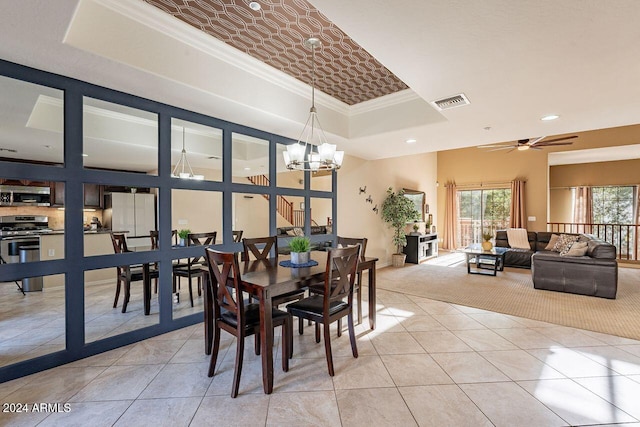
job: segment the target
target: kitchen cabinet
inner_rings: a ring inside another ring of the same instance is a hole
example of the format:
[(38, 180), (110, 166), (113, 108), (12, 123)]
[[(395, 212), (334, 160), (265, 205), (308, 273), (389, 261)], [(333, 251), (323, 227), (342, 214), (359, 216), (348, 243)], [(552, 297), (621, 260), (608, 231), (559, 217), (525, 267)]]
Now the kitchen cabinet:
[(101, 185), (95, 184), (84, 184), (84, 206), (88, 208), (98, 208), (100, 209), (104, 207), (103, 188)]
[[(103, 186), (96, 184), (86, 183), (88, 184), (84, 184), (84, 208), (96, 208), (101, 209), (104, 207)], [(64, 182), (50, 182), (51, 194), (51, 206), (64, 206), (65, 185)]]

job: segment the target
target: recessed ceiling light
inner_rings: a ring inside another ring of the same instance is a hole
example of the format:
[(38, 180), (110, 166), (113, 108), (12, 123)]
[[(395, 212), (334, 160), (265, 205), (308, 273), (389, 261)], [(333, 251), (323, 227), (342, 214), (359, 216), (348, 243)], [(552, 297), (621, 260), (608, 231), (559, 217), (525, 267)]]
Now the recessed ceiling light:
[(549, 121), (554, 120), (559, 118), (559, 115), (558, 115), (550, 114), (552, 115), (547, 115), (542, 117), (541, 120), (544, 121)]
[(88, 157), (88, 154), (84, 154), (83, 152), (82, 157)]
[(251, 170), (251, 168), (249, 167), (245, 167), (244, 170), (247, 171)]
[(261, 9), (261, 5), (257, 2), (255, 1), (251, 1), (250, 3), (249, 1), (249, 6), (252, 10), (257, 11), (258, 11)]
[(411, 138), (409, 139), (408, 139), (404, 142), (408, 144), (413, 144), (418, 140)]

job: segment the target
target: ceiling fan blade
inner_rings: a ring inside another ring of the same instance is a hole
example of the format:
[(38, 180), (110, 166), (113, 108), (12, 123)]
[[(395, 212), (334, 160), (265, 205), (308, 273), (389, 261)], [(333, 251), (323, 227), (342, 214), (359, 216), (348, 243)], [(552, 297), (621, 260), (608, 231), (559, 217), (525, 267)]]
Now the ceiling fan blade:
[(546, 136), (543, 136), (536, 138), (532, 140), (529, 140), (529, 142), (527, 142), (527, 145), (532, 146), (538, 143), (545, 138), (546, 138)]
[(477, 148), (510, 148), (514, 146), (512, 145), (498, 144), (496, 145), (489, 145), (477, 146)]
[(510, 149), (512, 150), (516, 148), (517, 147), (511, 146), (501, 146), (503, 147), (499, 147), (488, 150), (488, 152), (497, 151), (501, 150)]
[(572, 145), (574, 143), (572, 142), (554, 142), (546, 141), (536, 145), (537, 147), (554, 146)]
[(578, 138), (577, 134), (572, 136), (564, 137), (548, 140), (543, 141), (540, 143), (549, 143), (561, 141)]

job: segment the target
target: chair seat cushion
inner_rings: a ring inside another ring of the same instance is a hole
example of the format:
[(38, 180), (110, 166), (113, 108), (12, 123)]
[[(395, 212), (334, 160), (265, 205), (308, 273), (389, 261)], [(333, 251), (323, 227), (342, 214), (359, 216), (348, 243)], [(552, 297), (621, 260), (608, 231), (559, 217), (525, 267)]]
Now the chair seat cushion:
[[(143, 270), (140, 266), (139, 268), (131, 268), (130, 271), (130, 279), (132, 282), (135, 281), (142, 281), (143, 279)], [(159, 277), (159, 272), (158, 270), (154, 268), (150, 268), (149, 271), (149, 277), (153, 279)], [(126, 277), (126, 275), (123, 271), (123, 276)]]
[[(295, 312), (308, 312), (321, 315), (323, 312), (323, 301), (324, 297), (320, 295), (315, 295), (290, 304), (286, 307), (288, 311), (295, 315)], [(332, 315), (349, 307), (345, 301), (334, 301), (330, 303), (329, 314)]]
[[(244, 306), (245, 310), (245, 326), (252, 328), (260, 324), (260, 317), (259, 304), (252, 303), (254, 304), (248, 304)], [(225, 310), (221, 314), (221, 319), (226, 323), (237, 328), (237, 320), (235, 314)], [(289, 316), (287, 312), (273, 308), (272, 311), (272, 318), (274, 323), (275, 323)]]

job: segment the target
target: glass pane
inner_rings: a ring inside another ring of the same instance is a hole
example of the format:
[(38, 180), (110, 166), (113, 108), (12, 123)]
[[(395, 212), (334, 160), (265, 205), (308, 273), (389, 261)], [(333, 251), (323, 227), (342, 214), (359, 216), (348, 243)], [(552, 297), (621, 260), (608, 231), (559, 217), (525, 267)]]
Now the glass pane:
[(269, 186), (269, 141), (237, 133), (232, 133), (232, 152), (233, 156), (232, 165), (232, 182), (237, 183)]
[[(286, 146), (282, 144), (277, 144), (276, 149), (276, 159), (277, 181), (277, 187), (304, 189), (304, 171), (296, 171), (288, 170), (285, 165), (283, 154), (286, 150)], [(331, 189), (329, 185), (329, 192)]]
[[(41, 277), (30, 277), (17, 282), (8, 282), (0, 283), (0, 298), (2, 302), (2, 310), (0, 310), (0, 323), (2, 327), (0, 331), (0, 366), (5, 366), (22, 361), (65, 349), (65, 276), (61, 274)], [(19, 291), (18, 284), (25, 290), (26, 296)]]
[(332, 234), (332, 199), (326, 198), (311, 198), (311, 207), (310, 211), (311, 217), (311, 234)]
[(83, 146), (84, 166), (88, 168), (103, 168), (144, 173), (157, 176), (158, 162), (158, 131), (157, 114), (92, 98), (84, 97), (83, 121)]
[(59, 90), (0, 76), (0, 158), (21, 161), (36, 161), (62, 165), (64, 161), (63, 124), (63, 92)]
[(199, 124), (178, 119), (172, 119), (171, 149), (172, 155), (172, 176), (195, 179), (203, 179), (211, 181), (222, 181), (222, 157), (223, 153), (222, 142), (222, 130)]
[(278, 228), (278, 235), (285, 235), (295, 227), (304, 229), (305, 221), (305, 216), (304, 197), (293, 196), (287, 195), (283, 196), (279, 195), (277, 198), (277, 209), (276, 224)]
[[(85, 290), (85, 341), (90, 342), (153, 325), (159, 323), (159, 315), (158, 294), (156, 290), (156, 279), (150, 279), (149, 288), (149, 314), (145, 314), (144, 291), (141, 269), (138, 265), (129, 265), (124, 261), (120, 273), (116, 267), (86, 271), (84, 276)], [(126, 294), (124, 289), (127, 285), (126, 278), (127, 274), (131, 276), (129, 300), (126, 305), (126, 312), (122, 312)], [(118, 292), (118, 278), (121, 278), (119, 295), (115, 299)], [(151, 264), (150, 268), (155, 270), (159, 267), (155, 264)]]
[(318, 171), (311, 173), (311, 190), (324, 191), (331, 191), (332, 187), (333, 173), (330, 171)]
[(269, 201), (267, 195), (259, 194), (248, 194), (234, 193), (232, 201), (233, 205), (233, 230), (237, 232), (243, 232), (241, 237), (250, 238), (266, 237), (270, 235), (269, 230)]
[(85, 237), (84, 256), (92, 256), (110, 254), (114, 254), (114, 248), (111, 242), (111, 232), (124, 233), (128, 250), (152, 250), (151, 233), (156, 230), (157, 200), (157, 188), (133, 188), (109, 185), (99, 186), (85, 183), (85, 206), (89, 197), (89, 193), (97, 191), (99, 197), (103, 202), (103, 208), (85, 208), (83, 217), (84, 221)]
[(172, 229), (185, 236), (190, 233), (209, 233), (216, 232), (216, 237), (215, 244), (219, 244), (223, 243), (222, 227), (222, 192), (191, 190), (180, 190), (174, 189), (172, 192)]

